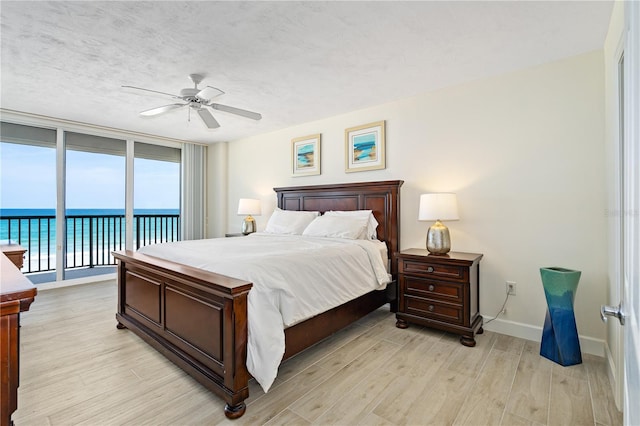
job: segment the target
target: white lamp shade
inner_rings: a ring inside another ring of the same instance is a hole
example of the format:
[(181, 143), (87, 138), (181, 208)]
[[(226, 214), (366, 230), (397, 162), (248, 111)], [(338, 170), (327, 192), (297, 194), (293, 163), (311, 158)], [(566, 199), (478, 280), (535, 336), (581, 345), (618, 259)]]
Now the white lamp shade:
[(240, 199), (239, 202), (237, 215), (261, 215), (261, 205), (260, 200), (254, 199)]
[(429, 193), (421, 195), (420, 199), (419, 214), (418, 220), (423, 221), (446, 220), (459, 220), (456, 194), (452, 193)]

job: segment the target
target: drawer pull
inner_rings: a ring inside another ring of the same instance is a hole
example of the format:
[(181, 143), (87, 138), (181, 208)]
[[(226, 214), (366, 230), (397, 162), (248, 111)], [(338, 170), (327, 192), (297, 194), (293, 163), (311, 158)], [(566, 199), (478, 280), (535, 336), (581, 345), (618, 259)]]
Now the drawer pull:
[(432, 266), (428, 266), (427, 268), (427, 272), (430, 273), (431, 273), (435, 270), (434, 269)]
[(428, 290), (430, 291), (434, 291), (435, 287), (432, 283), (430, 286), (429, 284)]
[(435, 311), (434, 310), (434, 305), (429, 305), (428, 310), (431, 312)]

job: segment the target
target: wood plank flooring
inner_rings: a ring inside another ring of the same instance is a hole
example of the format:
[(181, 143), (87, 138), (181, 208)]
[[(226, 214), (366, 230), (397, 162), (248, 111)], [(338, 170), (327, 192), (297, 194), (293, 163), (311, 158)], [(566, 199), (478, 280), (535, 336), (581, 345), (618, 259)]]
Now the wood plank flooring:
[(539, 356), (539, 343), (489, 332), (478, 336), (475, 349), (459, 345), (457, 336), (415, 326), (405, 330), (396, 328), (393, 314), (381, 309), (284, 363), (272, 388), (266, 395), (252, 380), (246, 415), (232, 422), (223, 417), (223, 401), (209, 392), (129, 331), (115, 329), (116, 289), (115, 281), (39, 292), (30, 310), (22, 315), (19, 407), (13, 418), (16, 425), (206, 425), (223, 424), (246, 425), (451, 425), (622, 425), (622, 414), (615, 409), (603, 358), (586, 355), (582, 365), (562, 367)]

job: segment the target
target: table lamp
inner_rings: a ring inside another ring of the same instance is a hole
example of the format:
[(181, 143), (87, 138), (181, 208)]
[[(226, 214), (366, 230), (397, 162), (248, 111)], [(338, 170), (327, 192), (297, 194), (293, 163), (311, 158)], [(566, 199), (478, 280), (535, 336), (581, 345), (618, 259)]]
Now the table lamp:
[(429, 193), (421, 195), (420, 199), (419, 214), (418, 221), (437, 221), (428, 230), (426, 240), (426, 247), (430, 254), (437, 255), (445, 255), (450, 251), (451, 247), (450, 235), (447, 227), (441, 223), (441, 220), (459, 220), (458, 214), (456, 193)]
[(256, 232), (256, 225), (255, 220), (252, 215), (261, 215), (261, 205), (260, 200), (254, 199), (240, 199), (239, 202), (237, 215), (247, 215), (243, 222), (242, 229), (242, 233), (246, 235), (251, 233)]

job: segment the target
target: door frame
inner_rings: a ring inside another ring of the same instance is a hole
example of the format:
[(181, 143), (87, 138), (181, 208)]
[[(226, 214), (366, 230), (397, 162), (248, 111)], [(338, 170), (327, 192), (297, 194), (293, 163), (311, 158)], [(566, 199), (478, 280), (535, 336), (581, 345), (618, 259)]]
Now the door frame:
[(626, 223), (624, 230), (622, 255), (625, 259), (623, 274), (623, 301), (626, 318), (624, 329), (624, 353), (623, 414), (624, 424), (640, 424), (640, 409), (636, 402), (640, 396), (640, 292), (638, 288), (640, 277), (640, 210), (640, 123), (638, 119), (640, 112), (640, 4), (636, 2), (625, 2), (625, 23), (624, 27), (625, 39), (624, 83), (624, 135), (623, 139), (624, 149), (624, 167), (622, 171), (624, 178), (623, 192)]
[[(612, 167), (609, 171), (613, 176), (608, 180), (610, 187), (610, 193), (607, 213), (610, 233), (609, 242), (609, 285), (607, 289), (606, 302), (611, 305), (617, 305), (623, 297), (623, 243), (624, 221), (623, 208), (624, 204), (623, 195), (623, 184), (624, 156), (623, 137), (624, 133), (622, 115), (623, 95), (621, 62), (624, 56), (626, 31), (622, 23), (612, 58), (606, 60), (608, 72), (611, 76), (608, 80), (609, 88), (606, 101), (610, 106), (612, 112), (608, 115), (609, 125), (609, 139), (611, 146), (608, 150), (609, 161)], [(605, 354), (608, 364), (608, 371), (616, 406), (621, 411), (623, 407), (624, 371), (624, 328), (616, 321), (608, 321), (606, 325), (607, 341), (605, 348)]]

